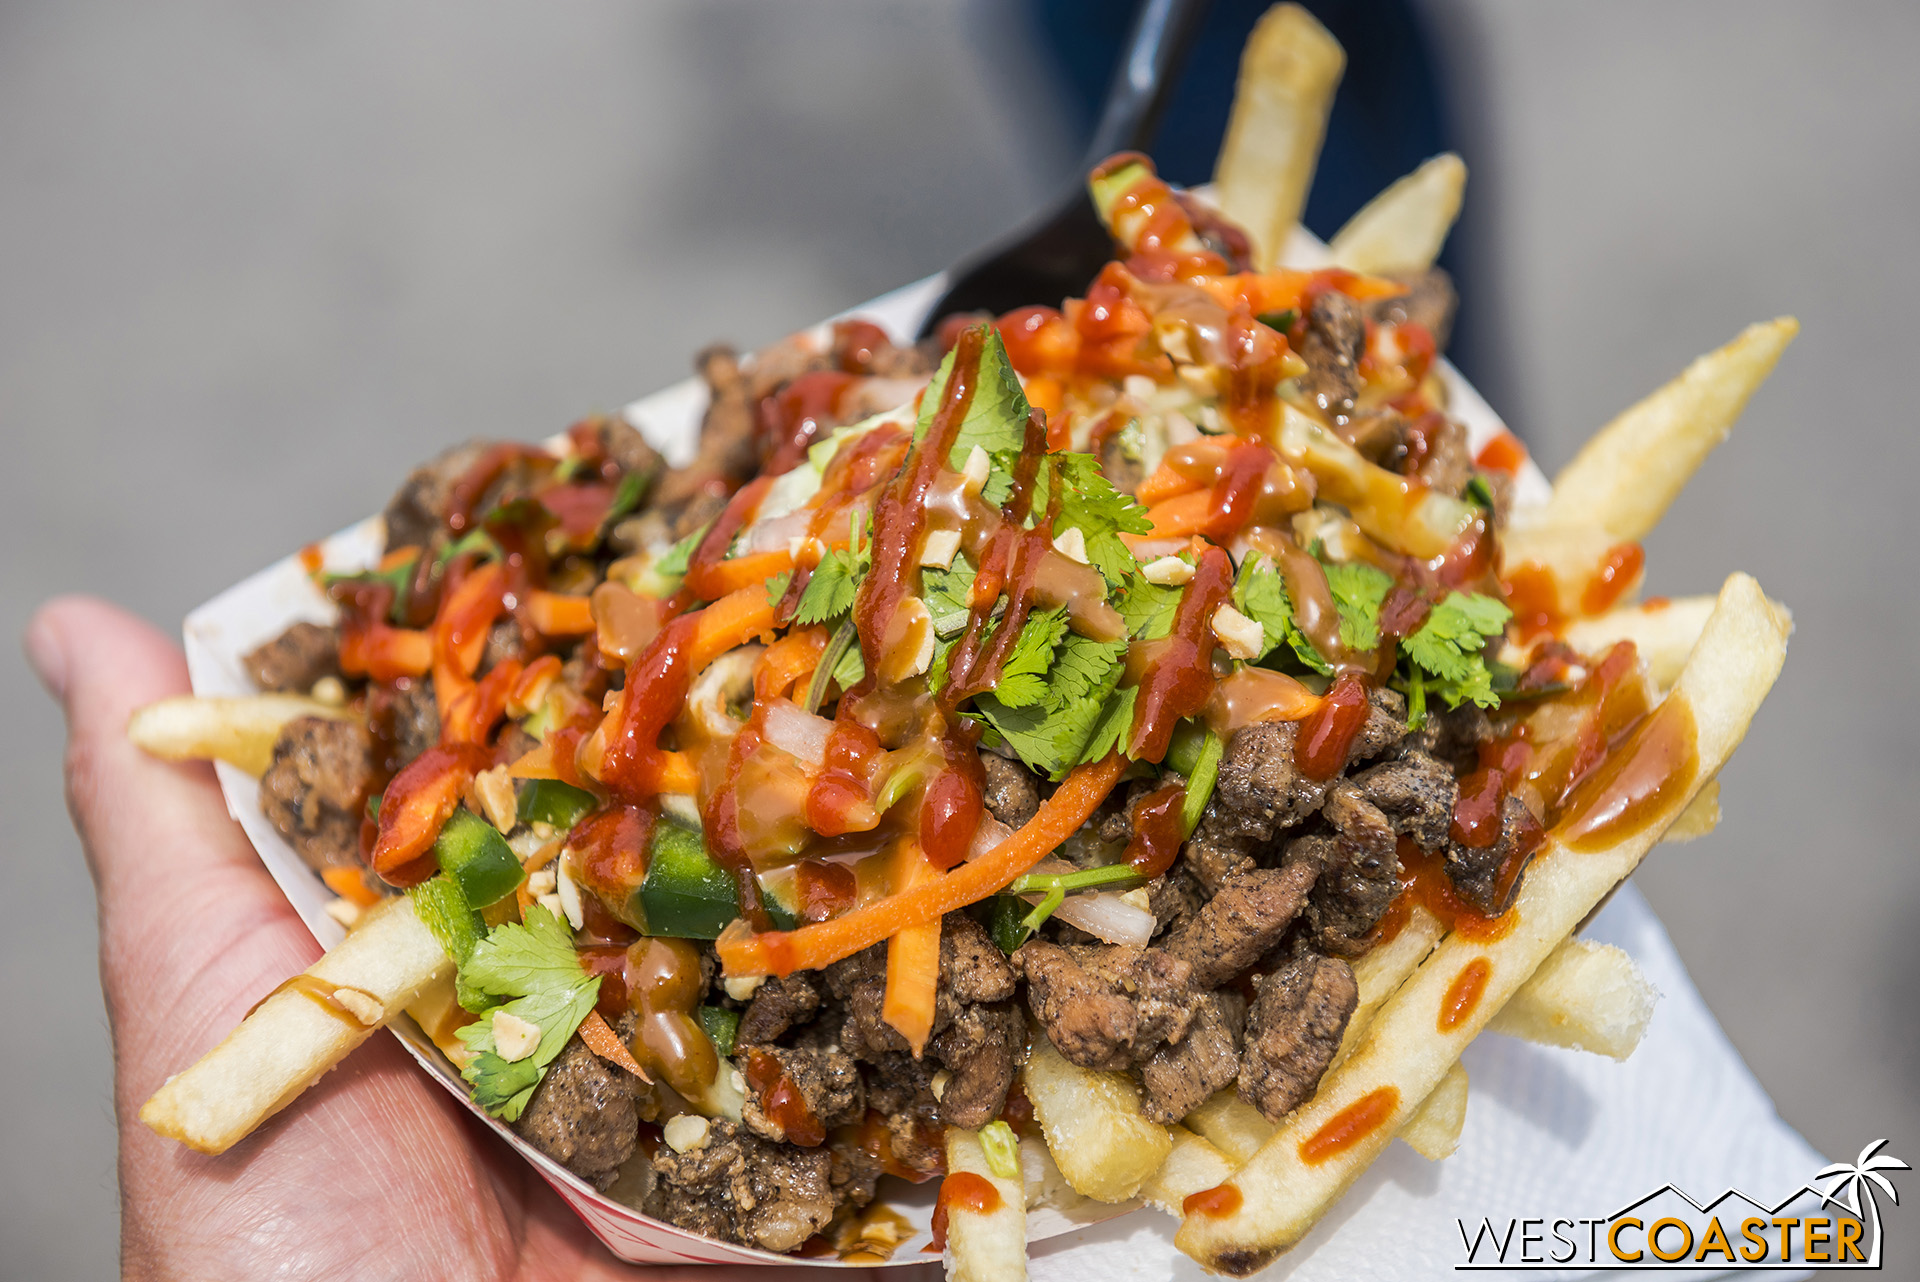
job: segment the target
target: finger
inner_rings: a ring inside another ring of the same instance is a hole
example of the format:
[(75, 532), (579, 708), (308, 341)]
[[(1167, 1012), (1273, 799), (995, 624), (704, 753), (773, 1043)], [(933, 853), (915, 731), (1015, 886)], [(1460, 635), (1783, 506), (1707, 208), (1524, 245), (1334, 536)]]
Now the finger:
[(258, 997), (287, 974), (304, 968), (320, 953), (227, 812), (208, 766), (160, 762), (141, 753), (125, 736), (126, 721), (136, 707), (189, 688), (179, 649), (150, 625), (104, 601), (67, 597), (44, 606), (28, 628), (28, 653), (63, 698), (69, 725), (67, 760), (68, 801), (100, 894), (102, 979), (115, 1029), (123, 1095), (137, 1093), (135, 1100), (214, 1043)]

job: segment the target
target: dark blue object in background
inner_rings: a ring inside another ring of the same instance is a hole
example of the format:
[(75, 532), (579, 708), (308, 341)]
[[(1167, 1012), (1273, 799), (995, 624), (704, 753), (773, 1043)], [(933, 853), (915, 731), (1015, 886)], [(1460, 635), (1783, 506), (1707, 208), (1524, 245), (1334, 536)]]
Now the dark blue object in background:
[[(1345, 48), (1347, 60), (1303, 219), (1309, 229), (1326, 239), (1375, 194), (1437, 153), (1459, 149), (1446, 113), (1441, 72), (1417, 14), (1407, 0), (1305, 0), (1305, 5)], [(1273, 0), (1213, 0), (1149, 153), (1164, 177), (1184, 186), (1210, 181), (1231, 106), (1241, 53), (1252, 28)], [(1128, 0), (1026, 0), (1043, 56), (1051, 63), (1081, 139), (1089, 138), (1138, 4)], [(1460, 281), (1463, 308), (1450, 355), (1472, 379), (1471, 281)], [(1462, 267), (1451, 241), (1439, 261), (1458, 280)]]

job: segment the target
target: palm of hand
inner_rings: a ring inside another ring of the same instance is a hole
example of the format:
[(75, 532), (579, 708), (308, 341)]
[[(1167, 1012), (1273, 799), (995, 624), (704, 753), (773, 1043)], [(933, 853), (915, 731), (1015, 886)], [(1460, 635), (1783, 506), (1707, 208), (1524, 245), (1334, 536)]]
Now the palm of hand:
[[(124, 726), (134, 707), (188, 689), (179, 651), (147, 624), (102, 603), (68, 599), (43, 608), (28, 631), (28, 653), (66, 707), (70, 732), (67, 765), (70, 810), (87, 852), (100, 902), (102, 979), (115, 1041), (123, 1268), (129, 1277), (447, 1278), (452, 1279), (633, 1278), (641, 1274), (603, 1249), (539, 1175), (420, 1072), (391, 1038), (377, 1037), (248, 1140), (216, 1158), (193, 1153), (139, 1125), (137, 1109), (167, 1075), (184, 1067), (231, 1029), (254, 1001), (320, 953), (228, 815), (209, 767), (173, 765), (147, 758), (125, 739)], [(722, 1272), (703, 1268), (697, 1277), (721, 1282)]]

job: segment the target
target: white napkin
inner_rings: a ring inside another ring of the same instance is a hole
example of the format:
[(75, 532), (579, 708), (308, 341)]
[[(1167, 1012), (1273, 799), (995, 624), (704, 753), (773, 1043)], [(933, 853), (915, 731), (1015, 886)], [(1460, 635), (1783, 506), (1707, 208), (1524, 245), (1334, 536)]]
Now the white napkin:
[[(1432, 1164), (1397, 1141), (1301, 1244), (1260, 1276), (1274, 1282), (1409, 1282), (1456, 1277), (1466, 1257), (1457, 1221), (1476, 1227), (1483, 1219), (1603, 1217), (1668, 1182), (1705, 1197), (1732, 1186), (1781, 1195), (1804, 1184), (1826, 1161), (1783, 1120), (1712, 1017), (1644, 897), (1629, 883), (1598, 916), (1584, 936), (1625, 949), (1662, 995), (1643, 1043), (1625, 1064), (1587, 1053), (1539, 1047), (1495, 1034), (1482, 1035), (1463, 1057), (1472, 1085), (1461, 1147), (1450, 1159)], [(1174, 1219), (1148, 1211), (1034, 1245), (1029, 1273), (1036, 1282), (1207, 1277), (1196, 1264), (1173, 1248)], [(1497, 1274), (1517, 1282), (1625, 1277), (1625, 1273), (1541, 1269)], [(1715, 1279), (1729, 1274), (1707, 1269), (1660, 1276)]]

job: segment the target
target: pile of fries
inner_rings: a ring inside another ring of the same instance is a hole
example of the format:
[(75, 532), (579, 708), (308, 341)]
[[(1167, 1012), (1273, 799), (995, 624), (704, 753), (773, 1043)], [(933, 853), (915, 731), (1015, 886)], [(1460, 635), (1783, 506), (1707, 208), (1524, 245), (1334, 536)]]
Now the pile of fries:
[[(1633, 1053), (1657, 997), (1624, 952), (1584, 941), (1575, 933), (1656, 844), (1708, 833), (1718, 819), (1717, 774), (1740, 741), (1783, 664), (1791, 620), (1746, 574), (1731, 574), (1716, 596), (1584, 612), (1580, 592), (1609, 548), (1642, 540), (1736, 419), (1798, 328), (1786, 318), (1755, 325), (1605, 426), (1555, 479), (1547, 503), (1517, 510), (1503, 540), (1503, 580), (1525, 567), (1557, 589), (1563, 639), (1584, 654), (1630, 639), (1661, 702), (1645, 720), (1679, 734), (1691, 755), (1633, 818), (1594, 835), (1577, 825), (1552, 830), (1519, 891), (1516, 928), (1492, 940), (1455, 933), (1417, 906), (1398, 933), (1354, 964), (1360, 998), (1337, 1056), (1310, 1098), (1275, 1126), (1229, 1088), (1172, 1127), (1149, 1121), (1131, 1077), (1075, 1067), (1036, 1029), (1022, 1080), (1045, 1143), (1029, 1151), (1026, 1178), (1008, 1175), (971, 1130), (947, 1134), (947, 1170), (989, 1182), (994, 1198), (950, 1204), (946, 1246), (952, 1279), (1024, 1277), (1027, 1209), (1036, 1203), (1140, 1201), (1178, 1218), (1177, 1246), (1211, 1272), (1252, 1275), (1300, 1241), (1396, 1136), (1433, 1161), (1458, 1146), (1470, 1094), (1460, 1055), (1483, 1029), (1620, 1059)], [(403, 897), (368, 910), (339, 947), (256, 1009), (225, 1041), (163, 1087), (141, 1112), (146, 1124), (201, 1151), (220, 1153), (285, 1105), (380, 1025), (407, 1011), (453, 1055), (463, 1050), (447, 1030), (453, 965)], [(1305, 9), (1282, 3), (1265, 15), (1247, 48), (1212, 202), (1251, 234), (1256, 264), (1273, 267), (1296, 230), (1345, 55)], [(1466, 171), (1450, 154), (1430, 161), (1367, 204), (1328, 244), (1332, 262), (1359, 273), (1415, 273), (1432, 265), (1460, 207)], [(219, 757), (258, 774), (282, 725), (296, 716), (351, 714), (306, 698), (267, 696), (249, 700), (175, 700), (141, 711), (128, 731), (143, 748), (168, 758)], [(1635, 740), (1613, 746), (1625, 761), (1644, 745)]]

